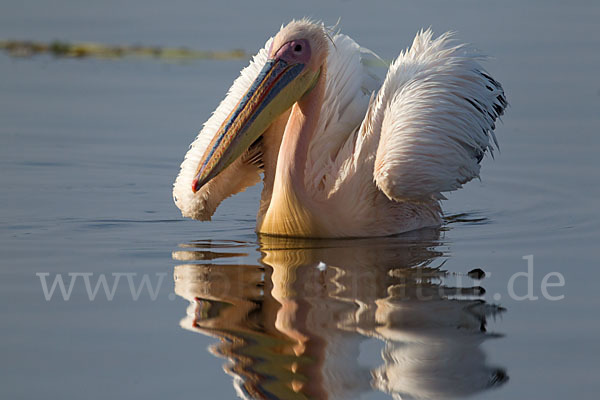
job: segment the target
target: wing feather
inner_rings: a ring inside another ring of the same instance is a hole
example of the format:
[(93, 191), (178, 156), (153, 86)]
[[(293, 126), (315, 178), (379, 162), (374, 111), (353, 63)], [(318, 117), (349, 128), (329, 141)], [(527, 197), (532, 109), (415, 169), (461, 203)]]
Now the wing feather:
[[(371, 64), (383, 64), (382, 60), (370, 50), (361, 47), (351, 38), (342, 34), (337, 34), (332, 38), (327, 61), (327, 75), (326, 87), (318, 125), (311, 140), (305, 177), (307, 187), (315, 189), (332, 186), (340, 172), (340, 162), (345, 161), (338, 156), (342, 149), (351, 142), (367, 110), (371, 94), (381, 87), (381, 80), (377, 77)], [(327, 193), (327, 189), (320, 191)]]
[(374, 172), (374, 179), (377, 185), (390, 199), (398, 201), (438, 198), (443, 198), (442, 192), (455, 190), (479, 175), (480, 168), (479, 163), (486, 151), (493, 152), (493, 143), (498, 146), (493, 132), (496, 119), (502, 115), (507, 104), (501, 85), (487, 74), (478, 62), (485, 57), (473, 51), (469, 46), (455, 44), (450, 32), (432, 40), (432, 32), (428, 30), (417, 34), (409, 50), (400, 54), (391, 66), (383, 86), (372, 105), (363, 126), (366, 136), (379, 133)]

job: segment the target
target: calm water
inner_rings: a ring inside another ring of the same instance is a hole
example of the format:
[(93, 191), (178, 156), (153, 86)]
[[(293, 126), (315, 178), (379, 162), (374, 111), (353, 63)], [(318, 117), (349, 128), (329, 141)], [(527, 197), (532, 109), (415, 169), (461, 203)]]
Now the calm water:
[[(596, 398), (598, 390), (599, 272), (596, 253), (600, 227), (596, 209), (600, 195), (598, 158), (600, 111), (600, 5), (592, 1), (566, 5), (556, 2), (503, 2), (482, 6), (480, 2), (421, 2), (410, 5), (333, 2), (325, 7), (317, 2), (201, 5), (194, 1), (95, 1), (4, 1), (0, 18), (0, 38), (89, 41), (119, 44), (182, 45), (205, 50), (256, 49), (290, 17), (313, 16), (333, 25), (341, 16), (341, 30), (387, 59), (409, 44), (418, 28), (431, 26), (439, 33), (450, 29), (495, 57), (486, 66), (504, 86), (511, 106), (497, 132), (502, 149), (495, 160), (485, 158), (481, 181), (473, 182), (443, 203), (449, 218), (446, 227), (391, 238), (347, 241), (289, 241), (258, 238), (253, 231), (259, 187), (224, 202), (211, 224), (181, 219), (171, 199), (171, 185), (187, 146), (245, 63), (241, 61), (200, 61), (184, 64), (134, 60), (57, 60), (47, 56), (16, 60), (0, 54), (0, 296), (2, 329), (0, 335), (0, 398), (142, 398), (235, 398), (236, 392), (259, 398), (427, 398), (528, 399)], [(46, 302), (41, 281), (51, 285), (57, 274), (75, 282), (68, 302), (57, 292)], [(120, 275), (110, 302), (101, 288), (93, 302), (85, 291), (86, 276), (92, 288), (103, 275), (111, 286)], [(545, 299), (541, 288), (545, 275), (555, 272), (564, 276), (564, 286), (548, 288), (549, 295), (565, 297), (557, 302)], [(479, 267), (489, 275), (480, 281), (466, 274)], [(135, 293), (145, 277), (156, 291)], [(528, 259), (533, 261), (531, 280), (513, 275), (528, 270)], [(509, 290), (522, 297), (530, 289), (537, 300), (518, 300)]]

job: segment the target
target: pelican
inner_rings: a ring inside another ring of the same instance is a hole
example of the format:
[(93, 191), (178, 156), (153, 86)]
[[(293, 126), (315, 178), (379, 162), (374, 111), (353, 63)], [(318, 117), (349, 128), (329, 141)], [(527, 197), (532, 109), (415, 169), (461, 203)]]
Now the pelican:
[(225, 98), (205, 124), (185, 156), (173, 189), (174, 201), (184, 217), (208, 221), (223, 200), (259, 182), (263, 173), (263, 187), (256, 225), (257, 233), (279, 236), (325, 238), (386, 236), (441, 224), (443, 193), (455, 190), (479, 175), (481, 158), (498, 146), (494, 132), (496, 120), (508, 105), (502, 87), (479, 64), (484, 57), (467, 45), (457, 44), (449, 32), (434, 39), (431, 30), (419, 31), (409, 49), (402, 52), (391, 64), (383, 82), (377, 77), (373, 66), (383, 61), (371, 51), (361, 47), (348, 36), (331, 32), (322, 24), (303, 19), (290, 22), (265, 44), (236, 79)]

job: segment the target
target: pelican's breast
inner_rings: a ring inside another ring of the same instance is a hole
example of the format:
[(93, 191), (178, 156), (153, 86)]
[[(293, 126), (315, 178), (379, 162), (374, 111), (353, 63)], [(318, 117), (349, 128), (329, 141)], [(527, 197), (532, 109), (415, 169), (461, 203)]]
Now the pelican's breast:
[(313, 237), (318, 236), (326, 236), (322, 224), (319, 223), (311, 211), (304, 206), (292, 189), (287, 183), (274, 190), (269, 206), (262, 220), (257, 220), (257, 232), (265, 234), (281, 236)]

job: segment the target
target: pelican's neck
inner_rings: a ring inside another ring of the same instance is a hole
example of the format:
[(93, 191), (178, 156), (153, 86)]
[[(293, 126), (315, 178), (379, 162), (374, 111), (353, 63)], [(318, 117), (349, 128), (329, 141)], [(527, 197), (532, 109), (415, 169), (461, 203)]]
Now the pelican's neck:
[(302, 97), (293, 107), (285, 130), (280, 149), (276, 171), (275, 184), (285, 185), (289, 186), (295, 191), (298, 196), (306, 196), (306, 188), (304, 183), (306, 164), (309, 146), (317, 126), (323, 101), (325, 85), (325, 67), (323, 67), (319, 78), (314, 88)]
[(326, 70), (324, 65), (315, 87), (301, 98), (292, 108), (279, 150), (273, 187), (273, 192), (267, 212), (257, 228), (259, 232), (281, 235), (298, 236), (304, 236), (310, 231), (315, 232), (315, 219), (312, 213), (313, 198), (307, 190), (305, 183), (305, 172), (308, 155), (309, 145), (317, 127), (324, 96), (325, 88)]

